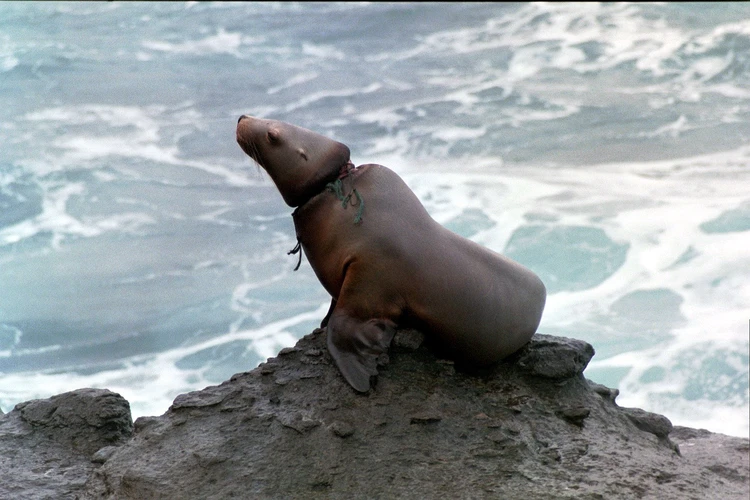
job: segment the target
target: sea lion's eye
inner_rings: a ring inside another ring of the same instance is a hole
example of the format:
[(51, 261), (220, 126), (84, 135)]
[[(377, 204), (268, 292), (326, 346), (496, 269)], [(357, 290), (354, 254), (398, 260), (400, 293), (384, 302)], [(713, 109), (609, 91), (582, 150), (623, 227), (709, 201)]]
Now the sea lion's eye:
[(280, 134), (278, 130), (274, 129), (269, 129), (267, 133), (267, 135), (268, 139), (271, 144), (276, 144), (280, 142)]

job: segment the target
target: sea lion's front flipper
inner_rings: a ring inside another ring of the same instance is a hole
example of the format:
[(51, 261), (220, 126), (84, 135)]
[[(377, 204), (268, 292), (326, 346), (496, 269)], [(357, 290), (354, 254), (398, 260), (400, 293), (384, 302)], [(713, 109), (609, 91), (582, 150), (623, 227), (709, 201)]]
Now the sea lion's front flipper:
[(329, 309), (324, 318), (321, 322), (320, 327), (321, 328), (326, 328), (332, 314), (336, 306), (337, 302), (336, 298), (332, 298), (332, 300)]
[(343, 311), (336, 311), (331, 315), (327, 328), (327, 339), (328, 349), (344, 377), (354, 389), (360, 392), (367, 392), (371, 386), (371, 377), (377, 375), (377, 358), (386, 352), (395, 333), (395, 323), (386, 319), (375, 319), (361, 320), (353, 317)]

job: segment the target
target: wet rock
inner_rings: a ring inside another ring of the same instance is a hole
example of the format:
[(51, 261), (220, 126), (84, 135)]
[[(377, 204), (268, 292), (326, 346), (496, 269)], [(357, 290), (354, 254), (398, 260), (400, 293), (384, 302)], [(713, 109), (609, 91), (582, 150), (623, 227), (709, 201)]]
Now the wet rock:
[(640, 429), (646, 432), (652, 433), (658, 437), (665, 438), (669, 435), (673, 428), (671, 421), (664, 416), (636, 408), (622, 408), (622, 410), (633, 423)]
[(398, 331), (393, 340), (393, 345), (404, 349), (415, 350), (419, 348), (424, 343), (424, 334), (414, 329), (404, 329)]
[(117, 446), (107, 446), (97, 451), (92, 457), (91, 460), (94, 463), (98, 463), (100, 464), (106, 462), (114, 453), (117, 449)]
[(576, 406), (574, 407), (565, 407), (558, 411), (558, 414), (563, 418), (573, 424), (578, 426), (582, 426), (585, 419), (590, 415), (590, 411), (588, 408), (580, 406)]
[(189, 393), (178, 395), (175, 399), (172, 406), (173, 409), (188, 408), (200, 408), (218, 405), (226, 399), (232, 391), (221, 392), (198, 391), (194, 391)]
[(331, 431), (337, 436), (343, 438), (349, 437), (349, 436), (353, 435), (355, 430), (353, 426), (348, 423), (340, 421), (335, 421), (331, 426)]
[(520, 368), (526, 370), (529, 374), (552, 379), (562, 379), (574, 377), (582, 373), (595, 353), (592, 345), (580, 340), (544, 335), (535, 335), (534, 340), (525, 346), (517, 355), (517, 362)]
[(268, 363), (264, 363), (260, 365), (260, 373), (263, 375), (267, 375), (271, 374), (275, 372), (277, 368), (275, 364)]
[(118, 394), (99, 389), (81, 389), (46, 399), (29, 401), (18, 404), (10, 415), (17, 411), (21, 420), (30, 425), (35, 432), (46, 436), (85, 454), (92, 454), (106, 445), (121, 443), (132, 435), (133, 425), (128, 402)]
[(411, 416), (409, 420), (411, 424), (415, 424), (422, 425), (436, 423), (442, 421), (442, 416), (434, 413), (425, 413)]
[(318, 421), (309, 417), (300, 415), (284, 415), (279, 419), (282, 424), (283, 425), (294, 430), (300, 434), (304, 434), (320, 425), (320, 421)]
[(619, 390), (609, 388), (601, 384), (599, 384), (587, 379), (587, 381), (592, 390), (604, 398), (614, 403), (616, 399), (619, 394)]
[(673, 429), (671, 421), (664, 416), (636, 408), (622, 408), (622, 410), (638, 429), (653, 434), (661, 441), (665, 443), (673, 449), (679, 454), (680, 450), (678, 445), (668, 438), (669, 434)]
[(113, 450), (130, 439), (134, 430), (128, 402), (119, 395), (106, 390), (96, 389), (81, 389), (45, 399), (19, 403), (10, 413), (0, 416), (0, 499), (72, 499), (76, 497), (99, 463), (108, 452), (103, 450)]
[[(222, 402), (176, 427), (174, 409), (163, 416), (158, 445), (137, 435), (127, 450), (119, 450), (88, 483), (85, 498), (134, 498), (196, 496), (203, 498), (251, 497), (260, 498), (290, 498), (413, 497), (416, 491), (423, 498), (550, 498), (550, 490), (559, 498), (699, 498), (719, 492), (727, 497), (748, 492), (748, 487), (721, 467), (729, 467), (722, 461), (710, 472), (700, 464), (685, 462), (667, 442), (635, 426), (632, 413), (615, 406), (611, 390), (592, 386), (580, 375), (594, 352), (586, 342), (538, 335), (516, 356), (478, 374), (459, 370), (447, 375), (444, 367), (454, 367), (434, 357), (421, 339), (397, 344), (379, 375), (376, 387), (364, 396), (348, 387), (325, 351), (325, 332), (317, 331), (297, 343), (302, 356), (285, 355), (271, 360), (275, 379), (293, 376), (314, 357), (319, 378), (309, 380), (301, 377), (286, 385), (267, 384), (266, 365), (228, 383), (242, 389)], [(232, 451), (233, 455), (210, 468), (198, 470), (185, 452), (195, 447)], [(235, 399), (248, 401), (242, 421), (218, 411)], [(650, 428), (662, 434), (668, 430), (655, 419)]]
[(516, 355), (489, 368), (472, 373), (437, 358), (422, 340), (395, 345), (372, 390), (360, 395), (345, 382), (327, 353), (324, 331), (318, 330), (300, 340), (297, 345), (249, 372), (238, 374), (222, 384), (179, 396), (163, 416), (138, 418), (134, 433), (122, 411), (101, 411), (115, 406), (111, 393), (77, 395), (87, 408), (62, 404), (67, 398), (25, 403), (0, 419), (0, 498), (101, 499), (187, 498), (223, 499), (230, 498), (514, 498), (528, 499), (577, 498), (748, 498), (748, 440), (672, 426), (666, 418), (636, 409), (623, 409), (614, 404), (613, 390), (586, 381), (581, 374), (594, 352), (585, 342), (538, 335)]

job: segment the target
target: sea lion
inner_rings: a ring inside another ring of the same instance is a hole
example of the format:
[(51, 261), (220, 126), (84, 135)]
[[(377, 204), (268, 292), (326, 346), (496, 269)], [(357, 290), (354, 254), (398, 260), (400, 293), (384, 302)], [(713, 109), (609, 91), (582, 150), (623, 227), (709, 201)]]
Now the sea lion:
[(546, 299), (546, 290), (540, 278), (522, 265), (451, 232), (433, 220), (414, 193), (394, 171), (375, 163), (353, 167), (348, 146), (311, 131), (284, 122), (242, 115), (238, 121), (236, 136), (240, 147), (268, 173), (288, 205), (296, 208), (292, 214), (299, 244), (320, 281), (332, 297), (331, 308), (320, 326), (327, 328), (327, 346), (340, 371), (354, 389), (366, 393), (377, 373), (377, 358), (388, 349), (397, 325), (415, 327), (434, 339), (440, 349), (460, 363), (475, 367), (491, 364), (515, 352), (530, 340), (538, 327)]

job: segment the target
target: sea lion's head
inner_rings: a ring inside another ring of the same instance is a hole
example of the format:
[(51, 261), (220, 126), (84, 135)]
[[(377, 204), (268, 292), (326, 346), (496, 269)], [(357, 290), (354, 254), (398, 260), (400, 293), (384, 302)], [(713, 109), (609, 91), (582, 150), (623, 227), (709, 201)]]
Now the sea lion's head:
[(270, 176), (288, 205), (294, 207), (302, 205), (318, 192), (322, 191), (327, 183), (335, 180), (339, 172), (350, 160), (350, 150), (346, 145), (323, 136), (307, 129), (295, 126), (284, 122), (243, 115), (239, 118), (236, 133), (237, 141), (243, 151), (256, 161)]

